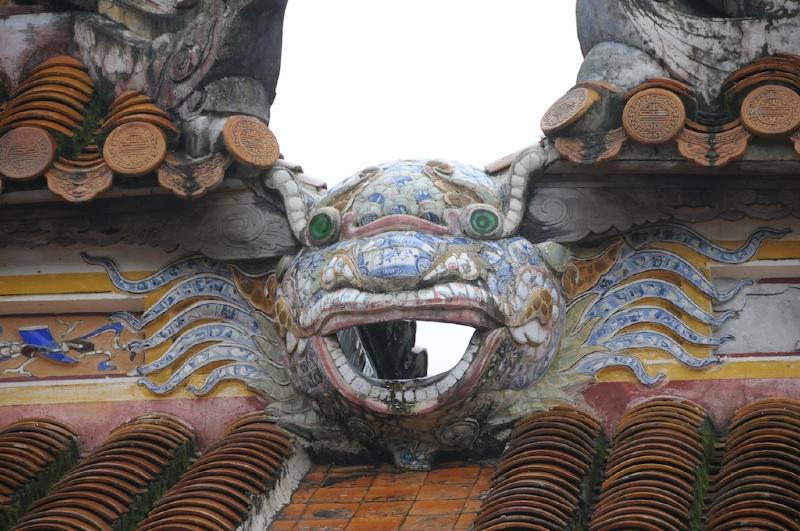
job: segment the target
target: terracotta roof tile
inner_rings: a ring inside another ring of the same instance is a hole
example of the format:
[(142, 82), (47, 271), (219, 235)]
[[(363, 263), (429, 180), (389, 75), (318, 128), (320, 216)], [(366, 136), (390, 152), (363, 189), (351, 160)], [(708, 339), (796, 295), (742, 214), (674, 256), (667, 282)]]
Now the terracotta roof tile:
[[(677, 80), (665, 78), (650, 79), (624, 95), (610, 86), (578, 84), (550, 107), (542, 121), (542, 128), (562, 156), (575, 164), (594, 165), (619, 157), (626, 142), (650, 145), (676, 145), (681, 156), (700, 167), (719, 168), (745, 155), (752, 141), (759, 137), (766, 139), (783, 139), (794, 144), (796, 152), (800, 153), (800, 110), (800, 55), (774, 54), (757, 60), (733, 73), (721, 88), (721, 105), (712, 110), (700, 104), (691, 86)], [(596, 121), (600, 112), (608, 112), (602, 129), (590, 132), (572, 126), (587, 114), (592, 114)], [(604, 105), (594, 105), (584, 94), (601, 95)], [(671, 119), (653, 120), (651, 111), (654, 107)]]
[(708, 425), (703, 409), (689, 401), (658, 399), (647, 402), (628, 411), (621, 420), (606, 464), (600, 496), (592, 517), (590, 529), (623, 528), (634, 528), (638, 526), (654, 526), (659, 529), (670, 530), (686, 529), (693, 518), (698, 518), (696, 485), (698, 471), (703, 469), (708, 456), (704, 444), (703, 428)]
[[(220, 185), (233, 159), (244, 165), (264, 168), (272, 166), (279, 155), (279, 145), (267, 125), (256, 118), (242, 115), (229, 117), (222, 135), (226, 151), (219, 150), (195, 159), (179, 149), (176, 143), (182, 131), (168, 112), (158, 106), (154, 98), (137, 90), (125, 91), (110, 103), (110, 95), (95, 89), (93, 79), (81, 61), (68, 56), (57, 56), (46, 60), (32, 70), (8, 101), (0, 102), (0, 144), (10, 156), (8, 160), (0, 160), (0, 180), (7, 180), (11, 191), (42, 188), (40, 176), (44, 175), (48, 189), (67, 201), (75, 203), (90, 201), (112, 187), (116, 177), (155, 177), (139, 181), (142, 187), (150, 187), (156, 182), (163, 188), (184, 199), (196, 199)], [(261, 146), (270, 145), (273, 158), (254, 164), (259, 157), (237, 138), (236, 128), (229, 124), (247, 122), (248, 139), (255, 130)], [(324, 182), (301, 174), (300, 179), (305, 185), (321, 190), (325, 188)]]
[(255, 497), (265, 495), (280, 476), (285, 462), (293, 452), (292, 440), (289, 435), (267, 419), (263, 413), (256, 413), (235, 421), (225, 431), (219, 440), (191, 465), (179, 480), (156, 504), (137, 529), (146, 530), (197, 527), (204, 529), (234, 530), (245, 521)]
[(706, 529), (718, 530), (744, 527), (770, 529), (797, 529), (800, 518), (800, 493), (797, 488), (800, 483), (800, 450), (796, 442), (800, 439), (800, 402), (787, 399), (768, 399), (753, 403), (737, 411), (731, 423), (724, 456), (710, 497), (712, 501), (706, 520)]
[(129, 525), (137, 519), (163, 491), (165, 487), (178, 472), (185, 467), (189, 456), (193, 451), (193, 429), (177, 419), (166, 415), (145, 415), (124, 423), (113, 430), (91, 455), (82, 461), (57, 483), (47, 496), (37, 501), (19, 522), (14, 530), (51, 529), (109, 529)]
[(44, 494), (55, 480), (74, 463), (78, 456), (78, 437), (76, 432), (69, 427), (54, 420), (34, 418), (22, 420), (8, 425), (0, 430), (0, 528), (7, 529), (30, 506), (33, 501)]
[[(786, 399), (761, 400), (735, 412), (726, 440), (720, 442), (703, 409), (690, 401), (673, 398), (655, 398), (631, 408), (618, 423), (613, 440), (608, 444), (597, 420), (573, 407), (559, 407), (529, 416), (514, 427), (506, 450), (498, 464), (447, 463), (427, 472), (407, 472), (380, 465), (352, 466), (318, 465), (308, 473), (270, 525), (269, 529), (521, 529), (654, 529), (661, 530), (753, 528), (796, 529), (800, 516), (800, 449), (800, 402)], [(236, 529), (270, 512), (265, 502), (296, 456), (291, 437), (258, 412), (235, 421), (154, 505), (172, 477), (176, 479), (191, 458), (193, 430), (178, 419), (163, 415), (144, 415), (118, 426), (92, 454), (70, 471), (18, 521), (16, 529), (93, 529), (132, 528), (139, 520), (138, 529)], [(70, 465), (77, 454), (75, 433), (68, 427), (45, 419), (31, 419), (0, 428), (0, 487), (3, 491), (0, 527), (10, 527), (9, 499), (17, 515), (24, 508), (19, 491), (29, 500), (41, 495), (48, 483)], [(37, 487), (24, 492), (19, 484)]]
[(602, 435), (599, 424), (596, 420), (574, 408), (561, 407), (545, 412), (537, 413), (519, 422), (513, 430), (509, 444), (491, 480), (491, 487), (483, 502), (475, 522), (475, 530), (523, 527), (565, 529), (579, 517), (581, 499), (587, 497), (591, 487), (583, 478), (591, 478), (597, 449), (602, 447)]

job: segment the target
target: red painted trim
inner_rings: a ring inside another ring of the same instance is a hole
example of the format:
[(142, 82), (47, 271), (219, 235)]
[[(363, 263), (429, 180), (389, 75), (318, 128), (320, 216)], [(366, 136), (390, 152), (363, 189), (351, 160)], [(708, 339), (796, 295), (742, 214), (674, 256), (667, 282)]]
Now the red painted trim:
[(5, 377), (0, 380), (0, 384), (14, 382), (44, 382), (48, 381), (81, 380), (103, 380), (109, 378), (121, 378), (128, 377), (130, 374), (123, 372), (106, 372), (108, 373), (96, 374), (60, 375), (56, 375), (44, 377), (31, 377), (23, 376)]
[(607, 434), (613, 435), (616, 426), (624, 412), (634, 406), (651, 398), (660, 397), (679, 397), (694, 401), (707, 411), (718, 431), (725, 432), (735, 411), (747, 404), (760, 399), (778, 397), (796, 399), (800, 398), (800, 379), (784, 378), (771, 378), (769, 379), (748, 379), (673, 381), (651, 387), (629, 382), (602, 382), (591, 385), (583, 391), (583, 402), (591, 411), (604, 421)]
[(217, 439), (228, 424), (246, 414), (264, 409), (264, 403), (258, 397), (227, 397), (219, 398), (123, 401), (119, 402), (100, 402), (61, 404), (0, 406), (0, 427), (20, 419), (35, 417), (47, 417), (59, 420), (73, 427), (79, 434), (82, 453), (87, 453), (96, 447), (114, 427), (134, 417), (149, 413), (169, 413), (189, 423), (195, 429), (197, 445), (202, 449)]
[(777, 277), (773, 278), (763, 278), (758, 280), (757, 284), (800, 284), (800, 277)]
[(764, 352), (742, 353), (728, 353), (719, 355), (720, 358), (734, 358), (757, 357), (778, 357), (795, 358), (800, 357), (800, 351), (792, 351), (788, 352)]

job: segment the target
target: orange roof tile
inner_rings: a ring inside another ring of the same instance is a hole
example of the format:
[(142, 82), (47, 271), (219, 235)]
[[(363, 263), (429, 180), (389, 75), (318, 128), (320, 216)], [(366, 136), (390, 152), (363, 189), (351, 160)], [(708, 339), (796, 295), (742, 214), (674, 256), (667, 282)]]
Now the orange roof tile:
[[(716, 432), (700, 406), (683, 399), (657, 397), (629, 409), (619, 422), (612, 442), (608, 443), (597, 420), (574, 407), (562, 406), (530, 416), (514, 425), (506, 451), (498, 463), (446, 463), (427, 472), (400, 471), (386, 465), (316, 466), (309, 471), (271, 522), (268, 529), (476, 529), (653, 529), (662, 530), (752, 528), (795, 529), (800, 518), (800, 452), (796, 445), (800, 431), (800, 402), (784, 398), (758, 401), (735, 412), (725, 443), (718, 443)], [(118, 426), (93, 453), (72, 469), (18, 521), (16, 529), (107, 529), (136, 526), (141, 530), (176, 528), (233, 530), (270, 516), (278, 483), (293, 489), (285, 474), (298, 454), (291, 437), (261, 413), (246, 416), (232, 423), (218, 440), (180, 475), (192, 455), (193, 429), (169, 415), (144, 415)], [(19, 490), (27, 485), (43, 486), (39, 478), (58, 476), (77, 454), (77, 436), (70, 428), (46, 419), (26, 419), (0, 429), (0, 504), (0, 526), (9, 527), (9, 499), (16, 514), (47, 488)], [(163, 493), (174, 477), (178, 482)]]
[(13, 529), (17, 530), (48, 529), (111, 529), (137, 518), (140, 512), (147, 509), (154, 499), (160, 496), (165, 482), (184, 466), (193, 449), (193, 429), (176, 418), (164, 414), (138, 417), (115, 428), (97, 449), (62, 478), (45, 497), (37, 501)]
[(72, 428), (51, 419), (25, 419), (8, 425), (0, 430), (0, 528), (6, 529), (12, 525), (19, 514), (25, 511), (33, 501), (44, 494), (55, 479), (78, 458), (78, 435)]
[(285, 461), (293, 452), (291, 437), (267, 419), (263, 413), (256, 413), (237, 420), (228, 427), (220, 439), (192, 464), (175, 485), (167, 491), (137, 528), (141, 530), (170, 529), (179, 527), (207, 529), (234, 530), (246, 520), (251, 505), (256, 497), (267, 493), (280, 476)]

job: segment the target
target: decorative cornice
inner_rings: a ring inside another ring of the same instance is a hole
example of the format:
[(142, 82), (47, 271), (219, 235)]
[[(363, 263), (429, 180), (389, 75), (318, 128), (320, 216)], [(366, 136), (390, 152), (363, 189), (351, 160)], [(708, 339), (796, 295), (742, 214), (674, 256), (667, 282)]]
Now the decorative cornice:
[(542, 127), (563, 157), (576, 164), (594, 165), (619, 157), (625, 143), (662, 147), (675, 145), (683, 158), (699, 166), (714, 168), (722, 167), (743, 156), (754, 139), (785, 140), (794, 145), (796, 154), (800, 156), (800, 55), (778, 54), (759, 59), (732, 74), (720, 90), (721, 95), (713, 109), (699, 99), (691, 86), (673, 79), (653, 78), (625, 93), (606, 83), (596, 81), (580, 83), (550, 107), (542, 119)]
[(793, 216), (800, 217), (800, 181), (796, 179), (798, 164), (793, 150), (786, 144), (755, 140), (748, 153), (740, 159), (723, 168), (701, 167), (686, 161), (674, 147), (665, 148), (631, 145), (620, 157), (601, 166), (576, 165), (562, 160), (551, 165), (532, 187), (521, 234), (534, 241), (576, 242), (612, 231), (624, 231), (644, 223), (670, 220), (691, 223), (720, 219), (735, 220), (744, 218), (770, 220)]
[(267, 194), (259, 195), (244, 187), (240, 181), (231, 178), (216, 194), (190, 203), (177, 200), (164, 193), (154, 193), (157, 189), (151, 189), (146, 197), (124, 197), (96, 201), (90, 212), (62, 203), (55, 203), (7, 204), (0, 207), (0, 247), (18, 247), (29, 248), (55, 244), (65, 245), (79, 244), (103, 247), (119, 243), (129, 243), (153, 246), (169, 251), (180, 249), (187, 252), (200, 252), (211, 258), (224, 261), (266, 259), (295, 253), (299, 248), (291, 233), (280, 203)]

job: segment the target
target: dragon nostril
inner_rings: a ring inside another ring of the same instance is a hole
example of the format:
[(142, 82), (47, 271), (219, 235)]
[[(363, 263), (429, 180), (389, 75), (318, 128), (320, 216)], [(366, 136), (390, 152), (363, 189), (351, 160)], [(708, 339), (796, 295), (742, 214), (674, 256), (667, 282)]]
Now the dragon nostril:
[(429, 266), (430, 271), (421, 279), (426, 282), (439, 282), (448, 279), (457, 279), (463, 281), (475, 281), (481, 277), (480, 259), (473, 254), (462, 252), (448, 254), (444, 257), (437, 259), (435, 266)]

